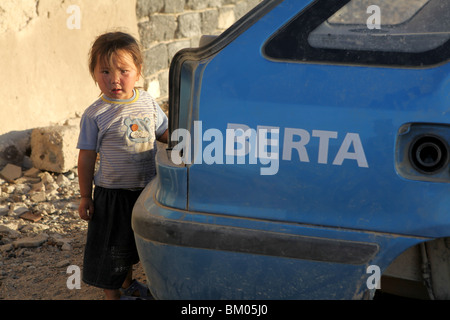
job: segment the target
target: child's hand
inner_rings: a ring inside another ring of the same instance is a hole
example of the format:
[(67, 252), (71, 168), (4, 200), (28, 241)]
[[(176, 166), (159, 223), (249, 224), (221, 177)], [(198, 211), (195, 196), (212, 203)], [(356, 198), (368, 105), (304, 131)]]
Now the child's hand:
[(94, 212), (94, 208), (93, 201), (91, 198), (87, 197), (82, 197), (80, 203), (78, 210), (80, 218), (87, 221), (91, 220), (92, 216)]

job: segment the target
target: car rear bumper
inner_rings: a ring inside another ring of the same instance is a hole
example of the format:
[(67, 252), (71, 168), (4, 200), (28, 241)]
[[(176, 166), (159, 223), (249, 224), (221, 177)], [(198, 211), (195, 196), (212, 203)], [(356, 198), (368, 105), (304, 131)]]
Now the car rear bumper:
[[(359, 265), (367, 263), (378, 250), (378, 245), (373, 243), (321, 238), (317, 237), (270, 231), (275, 227), (268, 227), (272, 224), (280, 226), (280, 223), (242, 218), (227, 218), (227, 224), (217, 224), (220, 216), (211, 214), (197, 213), (181, 210), (175, 210), (159, 205), (154, 198), (151, 185), (134, 209), (133, 224), (134, 231), (145, 241), (189, 248), (193, 248), (225, 251), (248, 254), (264, 255), (281, 258), (321, 261)], [(266, 229), (255, 229), (250, 226), (262, 223), (266, 225)], [(153, 203), (149, 206), (154, 210), (148, 211), (149, 200)], [(205, 221), (208, 219), (217, 221)]]
[(390, 254), (397, 255), (410, 245), (416, 243), (418, 239), (402, 239), (358, 232), (324, 228), (272, 221), (194, 212), (166, 207), (155, 201), (159, 182), (156, 178), (142, 193), (135, 206), (133, 213), (132, 224), (140, 257), (153, 295), (158, 299), (350, 299), (361, 298), (367, 289), (366, 282), (368, 276), (366, 272), (368, 265), (375, 263), (383, 270), (388, 265), (390, 260), (381, 258), (379, 252), (389, 246)]

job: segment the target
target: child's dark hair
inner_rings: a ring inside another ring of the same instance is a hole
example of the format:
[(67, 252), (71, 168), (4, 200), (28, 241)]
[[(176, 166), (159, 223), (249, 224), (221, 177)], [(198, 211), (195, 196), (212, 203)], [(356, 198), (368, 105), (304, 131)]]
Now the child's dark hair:
[(135, 64), (138, 68), (138, 72), (141, 74), (143, 62), (143, 58), (139, 42), (132, 36), (126, 33), (120, 32), (108, 32), (97, 37), (93, 44), (89, 54), (89, 67), (90, 73), (94, 80), (95, 81), (94, 73), (98, 60), (103, 61), (106, 65), (110, 65), (114, 56), (118, 50), (124, 50), (131, 54)]

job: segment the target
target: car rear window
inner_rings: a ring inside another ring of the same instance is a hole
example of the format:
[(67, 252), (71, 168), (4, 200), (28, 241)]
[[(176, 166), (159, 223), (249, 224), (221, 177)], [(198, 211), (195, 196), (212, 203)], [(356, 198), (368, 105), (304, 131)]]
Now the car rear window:
[(450, 19), (450, 0), (357, 0), (337, 1), (331, 5), (329, 1), (322, 1), (318, 0), (275, 33), (264, 46), (264, 53), (269, 59), (297, 61), (316, 61), (341, 63), (374, 64), (408, 66), (422, 66), (439, 63), (449, 59)]

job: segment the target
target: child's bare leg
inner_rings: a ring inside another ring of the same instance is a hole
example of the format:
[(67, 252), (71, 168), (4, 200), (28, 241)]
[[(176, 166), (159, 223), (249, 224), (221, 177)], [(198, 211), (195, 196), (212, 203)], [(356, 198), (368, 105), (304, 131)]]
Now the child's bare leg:
[(105, 297), (106, 300), (118, 300), (120, 297), (120, 291), (117, 289), (104, 289)]
[[(120, 299), (121, 294), (119, 289), (104, 289), (105, 297), (106, 300), (116, 300)], [(123, 290), (124, 289), (128, 288), (131, 284), (132, 280), (132, 269), (131, 267), (122, 286)]]
[(129, 270), (125, 279), (122, 285), (122, 288), (125, 289), (129, 287), (131, 285), (132, 281), (132, 267), (130, 267), (130, 270)]

